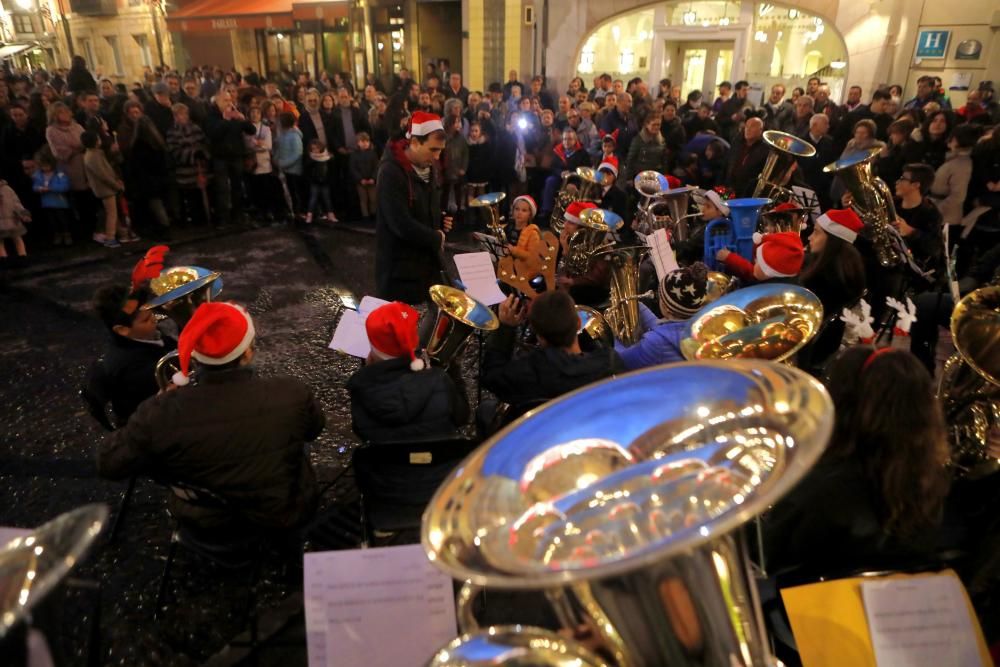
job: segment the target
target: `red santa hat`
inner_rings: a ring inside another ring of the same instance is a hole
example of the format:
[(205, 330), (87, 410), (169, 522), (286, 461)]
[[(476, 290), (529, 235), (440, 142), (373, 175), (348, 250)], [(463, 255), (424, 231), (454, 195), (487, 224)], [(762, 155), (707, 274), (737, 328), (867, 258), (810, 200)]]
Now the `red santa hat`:
[(831, 209), (816, 219), (816, 223), (828, 233), (850, 243), (854, 243), (863, 226), (863, 222), (852, 209)]
[(598, 171), (604, 169), (612, 172), (615, 176), (617, 178), (619, 171), (619, 161), (617, 157), (613, 155), (605, 157), (598, 167)]
[(792, 277), (798, 274), (802, 266), (804, 257), (804, 250), (799, 234), (795, 232), (777, 232), (764, 235), (761, 242), (756, 251), (756, 263), (764, 274), (770, 278), (787, 277)]
[(441, 118), (435, 114), (420, 111), (416, 111), (411, 117), (409, 123), (406, 133), (406, 138), (408, 139), (414, 136), (419, 137), (426, 136), (436, 131), (443, 131), (443, 126)]
[(532, 196), (528, 195), (522, 195), (515, 198), (511, 204), (511, 208), (519, 202), (523, 202), (527, 204), (531, 211), (531, 217), (533, 218), (537, 215), (538, 207), (536, 202)]
[(564, 215), (564, 220), (576, 224), (580, 225), (580, 214), (585, 210), (598, 207), (593, 203), (588, 201), (574, 201), (567, 206)]
[(239, 305), (228, 302), (208, 302), (199, 306), (180, 334), (178, 345), (180, 371), (172, 376), (172, 382), (179, 387), (188, 384), (190, 363), (192, 357), (201, 364), (217, 366), (226, 364), (236, 360), (249, 348), (255, 337), (255, 331), (252, 319), (247, 311)]
[(150, 248), (142, 259), (140, 259), (134, 267), (131, 278), (132, 286), (133, 291), (142, 286), (142, 284), (159, 276), (164, 267), (165, 256), (171, 249), (165, 245), (158, 245)]
[(403, 357), (410, 357), (410, 370), (419, 371), (424, 368), (424, 361), (416, 356), (416, 350), (419, 344), (418, 325), (419, 314), (413, 307), (400, 302), (393, 302), (379, 307), (368, 315), (365, 322), (368, 338), (375, 356), (384, 359)]
[(666, 180), (668, 185), (668, 189), (672, 190), (683, 186), (681, 180), (674, 176), (670, 175), (665, 175)]

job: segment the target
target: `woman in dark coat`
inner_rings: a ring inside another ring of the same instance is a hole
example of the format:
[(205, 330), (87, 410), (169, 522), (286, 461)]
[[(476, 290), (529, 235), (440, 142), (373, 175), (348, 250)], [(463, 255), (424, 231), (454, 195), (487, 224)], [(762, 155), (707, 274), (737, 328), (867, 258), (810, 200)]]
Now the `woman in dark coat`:
[(134, 216), (145, 213), (152, 218), (155, 232), (163, 235), (167, 233), (170, 223), (163, 201), (168, 177), (167, 162), (167, 146), (164, 139), (148, 117), (144, 115), (141, 104), (130, 100), (124, 106), (124, 117), (118, 131), (117, 139), (124, 160), (122, 169), (125, 186), (125, 194)]

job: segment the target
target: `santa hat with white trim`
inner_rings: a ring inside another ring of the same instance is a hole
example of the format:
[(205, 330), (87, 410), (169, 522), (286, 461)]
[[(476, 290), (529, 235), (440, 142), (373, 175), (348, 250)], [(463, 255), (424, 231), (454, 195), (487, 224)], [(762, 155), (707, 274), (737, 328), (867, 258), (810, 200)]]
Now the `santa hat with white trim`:
[(202, 365), (219, 366), (235, 361), (249, 348), (255, 337), (255, 330), (251, 316), (242, 306), (228, 302), (208, 302), (199, 306), (180, 334), (178, 345), (180, 371), (173, 375), (172, 382), (179, 387), (188, 384), (190, 363), (192, 357)]
[(599, 164), (598, 169), (599, 171), (603, 169), (612, 172), (617, 179), (619, 172), (619, 161), (617, 157), (611, 154), (610, 156), (604, 157), (603, 161)]
[(406, 133), (406, 138), (426, 136), (436, 131), (443, 131), (443, 126), (441, 118), (435, 114), (420, 111), (416, 111), (411, 117)]
[(852, 209), (831, 209), (816, 219), (816, 223), (828, 233), (850, 243), (854, 243), (864, 224), (858, 215)]
[(520, 195), (514, 199), (511, 205), (511, 209), (519, 202), (523, 202), (528, 205), (531, 211), (531, 217), (533, 218), (537, 215), (538, 207), (534, 198), (529, 195)]
[(761, 243), (756, 250), (756, 264), (768, 278), (791, 277), (796, 276), (801, 269), (804, 258), (804, 250), (799, 234), (795, 232), (778, 232), (763, 235)]
[(579, 225), (580, 223), (580, 215), (585, 210), (598, 207), (594, 203), (587, 201), (574, 201), (569, 204), (566, 209), (564, 215), (564, 220)]
[(424, 362), (415, 354), (419, 343), (418, 325), (419, 313), (409, 305), (399, 302), (390, 302), (372, 311), (364, 321), (373, 356), (383, 360), (401, 357), (410, 357), (410, 370), (419, 371), (425, 368)]

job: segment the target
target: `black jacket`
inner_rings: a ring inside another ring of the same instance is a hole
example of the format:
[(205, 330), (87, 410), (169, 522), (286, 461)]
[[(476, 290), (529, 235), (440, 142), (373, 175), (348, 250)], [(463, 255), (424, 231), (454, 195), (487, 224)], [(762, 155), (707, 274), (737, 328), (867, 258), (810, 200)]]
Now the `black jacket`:
[(628, 219), (630, 213), (627, 206), (627, 198), (625, 192), (616, 186), (611, 186), (603, 196), (600, 203), (600, 208), (616, 213), (624, 219)]
[(227, 160), (242, 159), (246, 153), (244, 135), (253, 135), (256, 130), (252, 123), (246, 120), (224, 119), (220, 110), (216, 105), (212, 105), (207, 114), (204, 130), (209, 142), (211, 155), (214, 159)]
[(823, 210), (828, 209), (832, 203), (829, 198), (829, 193), (833, 178), (832, 174), (823, 171), (824, 167), (839, 158), (832, 140), (827, 134), (817, 140), (813, 140), (808, 131), (803, 139), (815, 147), (817, 152), (813, 157), (803, 158), (798, 159), (799, 172), (804, 182), (816, 192)]
[(563, 350), (551, 347), (540, 347), (515, 358), (511, 359), (516, 339), (516, 328), (502, 325), (487, 339), (482, 367), (482, 385), (497, 396), (498, 400), (517, 406), (540, 400), (549, 400), (596, 381), (624, 371), (622, 361), (613, 350), (600, 349), (578, 355), (572, 355)]
[(469, 421), (469, 408), (467, 399), (444, 370), (434, 367), (415, 372), (409, 368), (409, 358), (397, 358), (366, 365), (349, 379), (346, 385), (351, 397), (353, 430), (362, 440), (374, 443), (426, 438), (441, 438), (456, 437), (457, 429)]
[(152, 121), (154, 125), (163, 137), (166, 137), (167, 132), (172, 128), (174, 124), (173, 114), (171, 107), (162, 105), (157, 100), (153, 99), (145, 104), (144, 108), (144, 112)]
[[(333, 134), (328, 136), (328, 139), (335, 148), (341, 148), (346, 146), (346, 142), (341, 108), (337, 107), (331, 114), (333, 118), (332, 130)], [(356, 107), (352, 107), (350, 111), (351, 121), (356, 135), (361, 132), (365, 132), (371, 135), (371, 128), (366, 116)]]
[(729, 155), (728, 183), (733, 190), (737, 198), (751, 197), (756, 186), (758, 177), (770, 152), (768, 145), (761, 139), (755, 142), (752, 146), (747, 146), (742, 134), (734, 143)]
[(103, 356), (92, 365), (86, 378), (86, 392), (103, 407), (110, 403), (119, 425), (125, 425), (140, 403), (159, 392), (154, 373), (156, 365), (161, 357), (176, 348), (176, 341), (164, 337), (162, 346), (150, 343), (141, 342), (112, 333), (110, 342)]
[(197, 384), (158, 395), (142, 403), (124, 428), (114, 432), (98, 449), (98, 471), (101, 476), (119, 480), (134, 475), (148, 475), (165, 482), (178, 481), (207, 489), (229, 501), (230, 508), (210, 508), (194, 505), (171, 493), (168, 499), (173, 514), (205, 530), (241, 521), (261, 528), (289, 528), (303, 524), (314, 511), (318, 495), (316, 479), (304, 444), (318, 437), (326, 422), (322, 409), (309, 387), (291, 377), (254, 378), (252, 368), (239, 368), (201, 373)]
[(422, 303), (428, 300), (428, 288), (439, 281), (441, 236), (438, 232), (441, 226), (441, 196), (436, 169), (432, 170), (430, 182), (425, 182), (417, 176), (404, 154), (406, 139), (389, 144), (383, 156), (376, 180), (378, 205), (376, 217), (376, 296), (383, 299), (401, 301), (412, 304)]

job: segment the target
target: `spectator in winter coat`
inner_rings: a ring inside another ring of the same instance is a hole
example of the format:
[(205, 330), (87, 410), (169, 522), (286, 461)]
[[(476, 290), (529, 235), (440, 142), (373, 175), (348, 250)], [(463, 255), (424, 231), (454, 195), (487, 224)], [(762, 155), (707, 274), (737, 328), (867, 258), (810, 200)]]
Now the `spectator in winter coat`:
[(756, 187), (757, 179), (770, 152), (769, 147), (762, 139), (764, 125), (762, 119), (754, 117), (747, 120), (743, 130), (730, 152), (730, 162), (727, 176), (729, 185), (734, 191), (737, 197), (750, 197)]
[(304, 149), (301, 132), (295, 125), (295, 117), (286, 111), (279, 116), (280, 129), (275, 147), (273, 162), (278, 168), (285, 179), (288, 189), (293, 201), (293, 215), (300, 212), (304, 212), (303, 207), (304, 202), (303, 191), (304, 184), (303, 173), (303, 157)]
[(370, 137), (364, 132), (358, 134), (358, 148), (349, 157), (349, 168), (352, 180), (356, 187), (361, 209), (362, 217), (369, 221), (374, 218), (377, 206), (376, 187), (376, 174), (378, 167), (378, 157), (372, 146)]
[(947, 225), (960, 225), (964, 214), (963, 207), (965, 202), (972, 173), (972, 166), (971, 152), (979, 137), (979, 127), (969, 124), (956, 126), (948, 142), (949, 152), (943, 164), (936, 170), (934, 182), (930, 189), (930, 197), (935, 203), (941, 213), (943, 223)]
[(642, 128), (640, 132), (631, 143), (625, 165), (623, 177), (626, 184), (631, 183), (636, 174), (642, 171), (651, 170), (659, 172), (665, 172), (667, 164), (667, 156), (665, 143), (660, 133), (661, 119), (655, 112), (651, 112), (642, 120)]
[(575, 172), (577, 168), (590, 165), (590, 158), (583, 146), (579, 141), (575, 131), (568, 127), (562, 133), (562, 141), (552, 149), (551, 172), (545, 182), (541, 212), (544, 219), (553, 210), (555, 197), (560, 185), (563, 172)]
[(220, 224), (224, 226), (242, 218), (243, 208), (242, 188), (238, 187), (243, 175), (245, 148), (244, 135), (252, 135), (256, 129), (236, 107), (229, 92), (223, 90), (215, 95), (214, 102), (208, 112), (205, 124), (205, 132), (209, 140), (215, 184), (216, 204), (215, 211), (220, 220)]
[(601, 124), (600, 129), (606, 134), (618, 133), (616, 140), (616, 154), (620, 161), (626, 159), (631, 142), (638, 131), (635, 118), (631, 112), (632, 104), (631, 96), (627, 93), (616, 94), (616, 107), (608, 112)]
[(174, 180), (178, 187), (182, 208), (182, 215), (207, 224), (207, 214), (201, 201), (199, 188), (205, 188), (210, 174), (210, 164), (211, 158), (205, 135), (200, 126), (192, 122), (186, 105), (182, 103), (173, 105), (174, 123), (166, 137), (166, 143)]
[(130, 100), (124, 107), (124, 117), (118, 131), (118, 138), (124, 160), (123, 167), (123, 177), (128, 200), (137, 216), (146, 211), (152, 219), (154, 233), (162, 237), (169, 236), (170, 221), (164, 203), (167, 188), (168, 176), (166, 154), (167, 147), (164, 139), (148, 117), (144, 115), (140, 103)]
[(445, 149), (442, 157), (445, 191), (443, 204), (449, 213), (465, 209), (464, 193), (465, 189), (465, 176), (468, 168), (469, 158), (468, 144), (461, 132), (462, 118), (454, 116), (446, 116), (443, 121), (445, 129), (446, 139)]
[(86, 151), (84, 157), (84, 164), (89, 186), (95, 197), (102, 202), (105, 216), (105, 247), (116, 247), (121, 244), (116, 239), (117, 234), (122, 241), (138, 240), (123, 227), (119, 235), (118, 222), (118, 207), (117, 198), (124, 188), (124, 184), (113, 169), (99, 143), (99, 138), (94, 132), (86, 131), (80, 136)]

